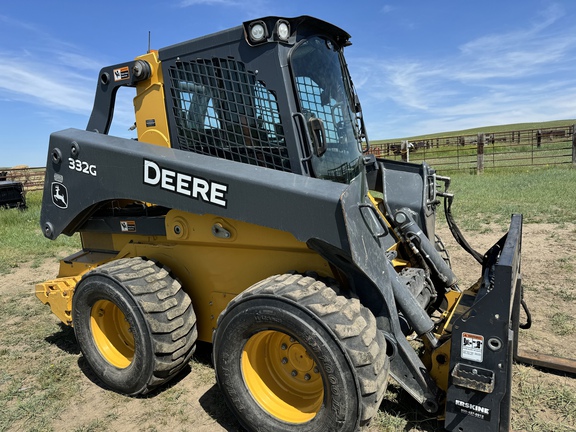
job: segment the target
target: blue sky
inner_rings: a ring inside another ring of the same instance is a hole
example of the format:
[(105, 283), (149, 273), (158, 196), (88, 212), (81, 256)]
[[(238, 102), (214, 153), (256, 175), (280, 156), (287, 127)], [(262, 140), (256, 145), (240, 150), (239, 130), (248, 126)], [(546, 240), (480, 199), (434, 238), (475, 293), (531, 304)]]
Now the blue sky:
[[(156, 49), (241, 24), (245, 20), (270, 15), (287, 16), (312, 15), (338, 25), (352, 35), (353, 45), (346, 49), (347, 61), (362, 103), (370, 139), (384, 139), (492, 125), (576, 118), (576, 2), (569, 0), (485, 0), (481, 1), (451, 0), (328, 1), (226, 0), (151, 0), (110, 2), (21, 0), (4, 2), (0, 15), (0, 167), (17, 165), (44, 166), (49, 133), (71, 127), (85, 129), (90, 114), (98, 72), (101, 67), (129, 60), (147, 51), (148, 31), (152, 33), (152, 48)], [(133, 122), (130, 90), (121, 93), (111, 133), (126, 137), (134, 136), (127, 130)]]

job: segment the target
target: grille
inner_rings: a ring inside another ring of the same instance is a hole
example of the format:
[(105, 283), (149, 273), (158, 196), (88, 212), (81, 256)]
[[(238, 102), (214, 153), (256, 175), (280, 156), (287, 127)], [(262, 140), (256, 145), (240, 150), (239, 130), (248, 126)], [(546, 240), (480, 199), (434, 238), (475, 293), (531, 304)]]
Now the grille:
[(264, 84), (256, 79), (256, 74), (246, 70), (244, 63), (231, 59), (212, 58), (189, 61), (177, 61), (169, 70), (173, 114), (176, 121), (178, 145), (180, 149), (254, 165), (264, 166), (278, 170), (291, 171), (285, 138), (276, 97)]

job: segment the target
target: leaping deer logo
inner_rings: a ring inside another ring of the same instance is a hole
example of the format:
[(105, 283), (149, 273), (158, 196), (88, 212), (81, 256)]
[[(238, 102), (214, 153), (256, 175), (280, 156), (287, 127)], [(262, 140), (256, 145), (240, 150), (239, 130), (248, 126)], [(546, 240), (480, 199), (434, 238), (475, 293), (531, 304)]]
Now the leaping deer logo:
[(52, 183), (52, 200), (55, 205), (60, 208), (68, 208), (68, 195), (67, 190), (65, 186), (59, 183)]

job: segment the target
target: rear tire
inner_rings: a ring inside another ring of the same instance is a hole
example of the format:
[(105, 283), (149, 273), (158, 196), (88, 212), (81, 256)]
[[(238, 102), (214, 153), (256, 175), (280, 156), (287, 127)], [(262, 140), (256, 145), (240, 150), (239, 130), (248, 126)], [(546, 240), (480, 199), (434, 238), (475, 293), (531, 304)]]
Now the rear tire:
[(445, 246), (445, 245), (440, 237), (436, 234), (435, 235), (435, 247), (436, 249), (440, 254), (442, 258), (449, 267), (452, 268), (451, 263), (451, 259), (448, 251)]
[(249, 430), (268, 431), (352, 431), (367, 423), (376, 413), (385, 392), (389, 370), (385, 339), (377, 329), (374, 315), (357, 300), (337, 295), (337, 288), (311, 277), (287, 274), (269, 278), (253, 286), (231, 301), (220, 317), (214, 336), (214, 361), (217, 380), (227, 402), (242, 424)]
[(115, 391), (130, 395), (145, 394), (174, 377), (188, 362), (194, 352), (197, 335), (196, 319), (189, 296), (183, 291), (179, 282), (170, 276), (168, 272), (151, 261), (136, 257), (117, 260), (103, 265), (87, 273), (77, 285), (73, 298), (73, 324), (77, 341), (85, 358), (99, 379)]

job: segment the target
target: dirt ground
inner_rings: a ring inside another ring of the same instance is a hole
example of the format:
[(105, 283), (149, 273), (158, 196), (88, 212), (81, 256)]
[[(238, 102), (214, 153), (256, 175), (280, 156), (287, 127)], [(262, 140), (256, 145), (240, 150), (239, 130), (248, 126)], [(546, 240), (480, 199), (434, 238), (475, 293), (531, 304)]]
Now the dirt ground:
[[(525, 299), (533, 318), (533, 324), (530, 330), (520, 331), (520, 349), (569, 358), (576, 358), (575, 346), (571, 343), (576, 334), (576, 323), (573, 319), (576, 302), (576, 224), (565, 224), (561, 226), (550, 224), (524, 224), (522, 240), (522, 259), (521, 268)], [(452, 264), (455, 273), (459, 278), (461, 287), (468, 287), (478, 278), (480, 266), (464, 251), (458, 247), (447, 229), (438, 231), (450, 251)], [(477, 250), (483, 253), (505, 234), (507, 227), (488, 224), (481, 234), (465, 233), (470, 244)], [(567, 317), (559, 322), (558, 317)], [(554, 324), (563, 327), (554, 329)]]
[[(63, 400), (62, 414), (54, 418), (47, 427), (54, 430), (87, 431), (96, 430), (123, 431), (192, 430), (198, 432), (236, 431), (241, 429), (228, 410), (215, 383), (213, 370), (210, 365), (210, 346), (199, 345), (195, 360), (170, 386), (144, 398), (129, 398), (114, 393), (104, 388), (92, 374), (79, 351), (74, 339), (73, 331), (61, 325), (45, 306), (39, 313), (48, 321), (50, 332), (37, 337), (49, 342), (49, 349), (64, 359), (72, 360), (64, 373), (77, 374), (76, 390), (70, 400)], [(576, 244), (575, 240), (576, 224), (566, 224), (561, 226), (542, 224), (526, 224), (524, 228), (522, 272), (526, 299), (533, 316), (533, 329), (521, 333), (520, 344), (523, 349), (576, 359), (574, 339), (576, 334), (575, 308), (576, 304)], [(26, 306), (37, 307), (33, 293), (34, 283), (54, 277), (57, 271), (57, 263), (51, 260), (35, 268), (25, 265), (2, 277), (1, 289), (3, 296), (18, 296)], [(453, 268), (460, 279), (462, 288), (472, 284), (479, 276), (479, 265), (456, 245), (447, 231), (439, 231), (451, 253)], [(560, 385), (572, 394), (576, 394), (576, 378), (543, 372), (530, 368), (515, 371), (529, 374), (528, 382), (536, 382), (543, 387)], [(561, 419), (556, 412), (543, 405), (533, 414), (516, 405), (513, 409), (513, 417), (538, 415), (537, 424), (545, 424), (548, 418), (555, 424), (564, 424), (567, 430), (576, 430), (573, 417)], [(484, 232), (467, 234), (469, 242), (482, 253), (503, 235), (506, 227), (486, 225)], [(15, 422), (9, 430), (28, 430), (26, 420)], [(403, 430), (422, 430), (417, 423), (408, 421)], [(370, 426), (369, 431), (392, 430), (383, 428), (379, 426)], [(15, 316), (15, 322), (3, 324), (9, 327), (23, 318)], [(24, 361), (35, 362), (34, 355)]]

